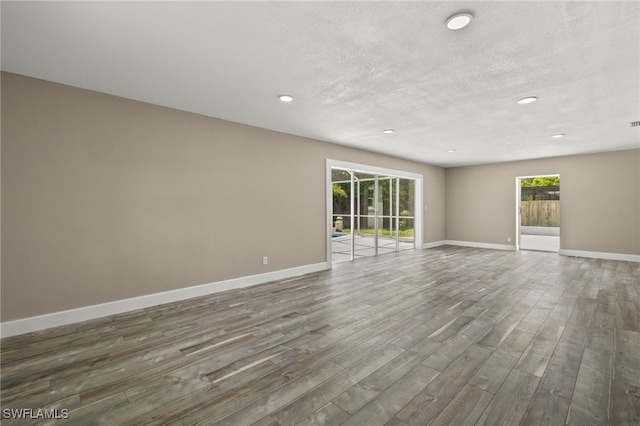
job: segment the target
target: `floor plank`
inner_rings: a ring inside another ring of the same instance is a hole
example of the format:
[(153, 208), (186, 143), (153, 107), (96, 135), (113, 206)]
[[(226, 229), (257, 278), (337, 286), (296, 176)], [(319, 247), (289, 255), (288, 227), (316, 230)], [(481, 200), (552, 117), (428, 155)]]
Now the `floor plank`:
[(536, 376), (516, 369), (513, 369), (488, 406), (481, 417), (475, 425), (486, 425), (507, 424), (511, 425), (520, 424), (523, 417), (540, 379)]
[(474, 424), (482, 414), (493, 397), (493, 395), (471, 385), (466, 385), (435, 419), (430, 425), (435, 426), (464, 425)]
[(509, 252), (447, 246), (340, 263), (331, 270), (215, 294), (0, 340), (0, 384), (3, 425), (63, 423), (40, 419), (11, 419), (3, 409), (69, 409), (69, 419), (63, 424), (176, 425), (200, 424), (277, 426), (298, 424), (305, 425), (377, 424), (390, 426), (464, 424), (549, 425), (640, 424), (640, 263), (565, 257), (543, 252)]

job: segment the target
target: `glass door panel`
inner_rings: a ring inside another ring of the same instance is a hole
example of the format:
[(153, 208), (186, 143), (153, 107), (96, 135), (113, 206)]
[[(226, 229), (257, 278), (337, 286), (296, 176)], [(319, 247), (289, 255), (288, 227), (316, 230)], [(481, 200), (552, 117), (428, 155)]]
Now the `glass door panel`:
[(332, 258), (333, 262), (341, 262), (353, 259), (352, 238), (350, 233), (351, 221), (352, 178), (350, 172), (342, 170), (332, 169), (332, 197), (333, 201), (332, 226)]
[(398, 202), (399, 206), (398, 211), (398, 250), (405, 250), (415, 248), (415, 237), (414, 233), (415, 225), (415, 181), (410, 179), (404, 179), (400, 178), (398, 185)]
[(396, 192), (394, 185), (396, 179), (391, 177), (378, 177), (378, 184), (378, 254), (384, 254), (397, 251), (395, 233), (395, 228), (394, 224), (396, 217), (394, 209), (394, 203)]
[(360, 173), (354, 173), (357, 180), (356, 197), (355, 197), (357, 228), (354, 233), (354, 250), (355, 258), (374, 256), (376, 255), (375, 233), (376, 225), (376, 215), (375, 200), (376, 196), (375, 175)]

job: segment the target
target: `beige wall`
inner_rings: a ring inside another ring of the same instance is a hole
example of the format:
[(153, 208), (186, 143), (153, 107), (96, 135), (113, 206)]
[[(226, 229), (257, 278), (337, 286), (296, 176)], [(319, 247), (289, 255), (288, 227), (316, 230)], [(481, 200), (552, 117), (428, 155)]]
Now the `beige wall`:
[[(515, 241), (515, 176), (560, 173), (562, 182), (561, 239), (562, 249), (631, 254), (640, 254), (640, 150), (445, 169), (133, 101), (2, 72), (2, 247), (2, 322), (217, 281), (325, 262), (325, 162), (327, 158), (423, 174), (424, 178), (424, 243), (447, 240), (504, 244), (509, 236)], [(269, 256), (269, 266), (261, 266), (261, 256)]]
[[(326, 158), (424, 174), (424, 197), (428, 209), (424, 218), (424, 242), (444, 240), (444, 169), (133, 101), (2, 72), (2, 321), (6, 321), (202, 284), (317, 263), (326, 262), (325, 163)], [(269, 255), (269, 266), (261, 265), (261, 256)]]
[[(515, 206), (516, 200), (515, 177), (522, 176), (561, 174), (561, 249), (640, 255), (640, 150), (624, 151), (467, 167), (451, 168), (446, 170), (446, 239), (498, 244), (515, 244), (516, 223), (515, 218)], [(512, 237), (512, 243), (507, 242), (508, 237)]]

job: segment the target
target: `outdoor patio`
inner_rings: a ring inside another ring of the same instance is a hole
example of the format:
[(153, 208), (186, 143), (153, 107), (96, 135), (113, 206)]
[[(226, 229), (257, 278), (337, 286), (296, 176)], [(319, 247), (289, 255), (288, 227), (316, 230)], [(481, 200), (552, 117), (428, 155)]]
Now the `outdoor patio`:
[[(344, 235), (332, 238), (332, 259), (333, 263), (345, 262), (351, 260), (351, 238), (349, 233)], [(374, 235), (356, 234), (354, 236), (355, 249), (354, 252), (354, 260), (366, 257), (375, 256), (375, 240)], [(391, 253), (396, 251), (396, 242), (395, 238), (391, 238), (378, 236), (378, 254), (384, 254)], [(414, 248), (414, 241), (404, 241), (400, 240), (399, 245), (399, 250), (409, 250)]]
[(524, 235), (524, 234), (520, 236), (520, 250), (530, 250), (550, 252), (558, 252), (560, 247), (560, 236), (538, 235)]

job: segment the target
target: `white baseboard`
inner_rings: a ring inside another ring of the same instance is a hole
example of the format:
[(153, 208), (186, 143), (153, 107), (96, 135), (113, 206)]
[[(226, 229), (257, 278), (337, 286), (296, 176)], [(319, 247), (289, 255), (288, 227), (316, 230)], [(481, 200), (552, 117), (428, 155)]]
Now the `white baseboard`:
[[(560, 249), (558, 253), (559, 255), (600, 259), (636, 262), (640, 262), (640, 255), (587, 251)], [(426, 243), (421, 248), (426, 249), (438, 247), (445, 245), (452, 245), (457, 246), (481, 248), (501, 250), (511, 251), (515, 251), (516, 247), (512, 245), (507, 245), (483, 243), (451, 240), (441, 240), (441, 241)]]
[(287, 269), (211, 283), (111, 302), (63, 311), (1, 323), (0, 328), (0, 337), (3, 338), (98, 318), (192, 298), (228, 290), (246, 287), (276, 280), (280, 280), (325, 270), (332, 268), (330, 263), (325, 262)]
[(640, 255), (624, 254), (616, 253), (598, 252), (575, 250), (559, 249), (559, 255), (580, 257), (601, 259), (612, 260), (625, 261), (636, 262), (640, 262)]
[(449, 240), (444, 240), (441, 245), (448, 245), (468, 247), (479, 248), (491, 249), (496, 250), (513, 251), (517, 250), (515, 245), (508, 245), (488, 243), (474, 242), (465, 241)]
[(446, 244), (446, 241), (442, 240), (440, 241), (438, 241), (425, 243), (422, 245), (422, 249), (426, 249), (438, 247), (442, 246)]

